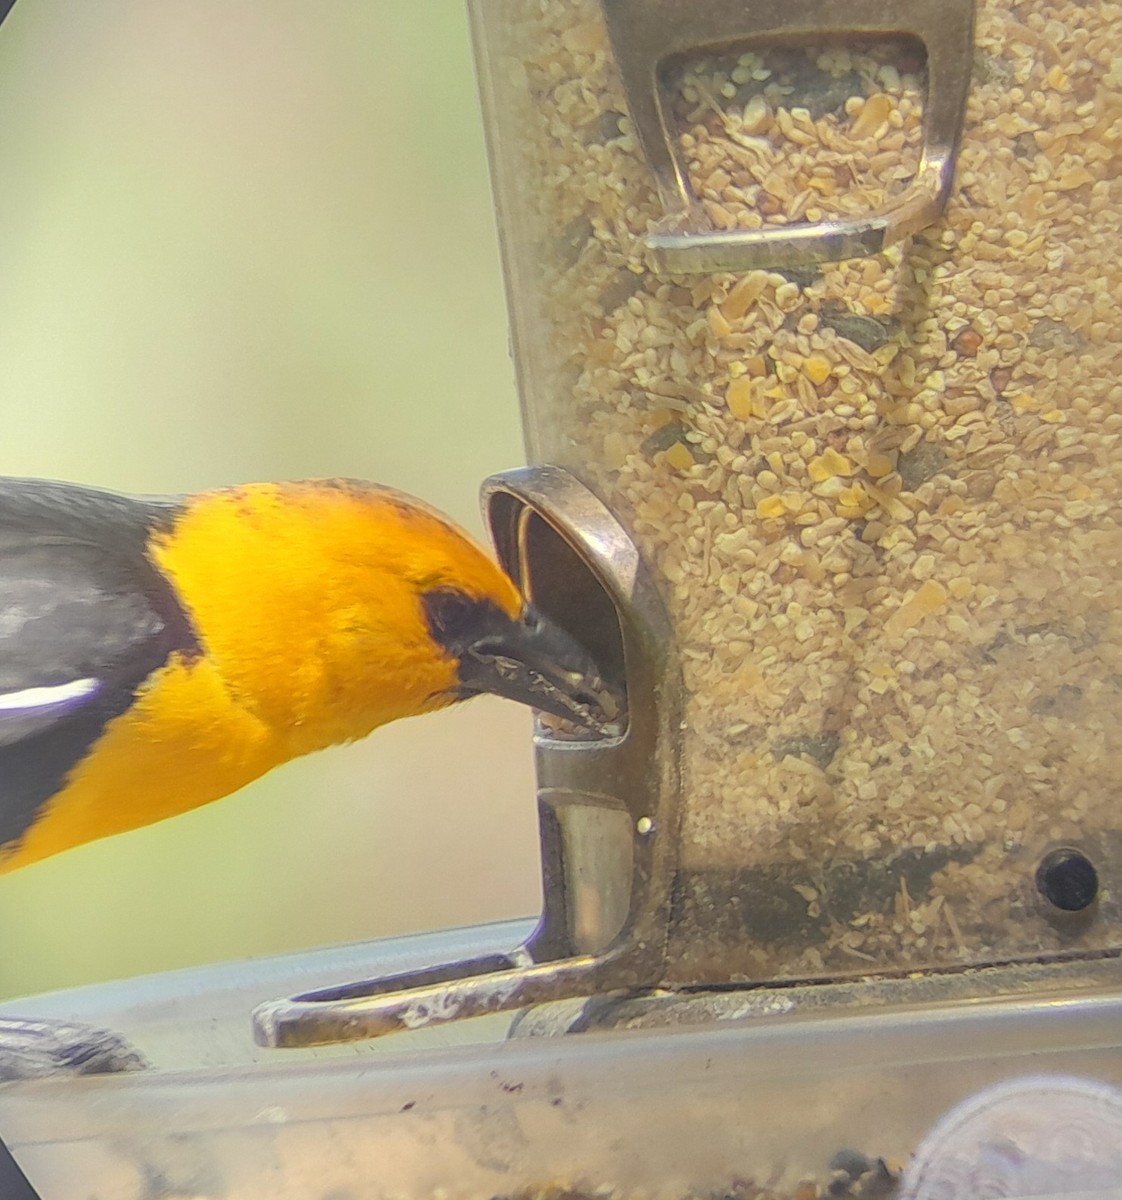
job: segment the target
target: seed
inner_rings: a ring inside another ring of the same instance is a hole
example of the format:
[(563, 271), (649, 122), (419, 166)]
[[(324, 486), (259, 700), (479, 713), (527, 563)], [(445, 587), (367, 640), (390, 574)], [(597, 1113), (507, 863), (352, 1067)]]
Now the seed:
[(767, 274), (762, 271), (752, 271), (739, 280), (721, 306), (722, 313), (729, 322), (738, 321), (759, 298), (767, 286), (768, 282)]
[(785, 282), (777, 288), (775, 294), (776, 304), (784, 311), (789, 311), (799, 302), (801, 290), (798, 284), (790, 282)]
[(889, 474), (896, 469), (893, 457), (877, 453), (873, 453), (868, 456), (865, 468), (872, 477), (879, 478)]
[(747, 547), (751, 536), (746, 528), (742, 527), (736, 530), (720, 534), (714, 539), (714, 545), (722, 552), (731, 555)]
[(936, 566), (936, 562), (935, 557), (931, 554), (923, 554), (918, 557), (915, 562), (912, 569), (912, 574), (918, 579), (925, 580), (930, 578), (934, 571)]
[(768, 372), (768, 367), (766, 361), (762, 355), (755, 355), (746, 360), (744, 364), (747, 374), (755, 378), (760, 378), (766, 376)]
[(821, 385), (830, 377), (832, 366), (830, 360), (823, 355), (816, 353), (806, 358), (803, 365), (803, 371), (814, 384)]
[(823, 454), (811, 459), (807, 468), (808, 474), (814, 482), (820, 483), (837, 476), (851, 476), (854, 470), (853, 465), (847, 458), (830, 447)]
[(970, 358), (975, 357), (983, 341), (981, 334), (975, 329), (969, 326), (962, 330), (952, 339), (951, 346), (960, 356)]
[(708, 317), (708, 323), (714, 335), (719, 338), (727, 337), (732, 331), (732, 328), (722, 311), (716, 305), (709, 308)]
[(741, 127), (746, 133), (755, 135), (765, 132), (770, 126), (772, 122), (772, 115), (769, 106), (762, 93), (757, 92), (745, 106), (742, 116)]
[(754, 389), (752, 381), (748, 376), (743, 376), (730, 383), (726, 391), (726, 404), (731, 414), (738, 420), (748, 420), (753, 414), (753, 395)]
[(890, 616), (885, 625), (886, 630), (892, 634), (898, 634), (917, 625), (926, 616), (943, 610), (946, 606), (948, 593), (942, 584), (935, 580), (926, 580), (910, 599), (904, 603)]
[(573, 53), (579, 53), (590, 54), (604, 48), (604, 28), (599, 22), (590, 22), (579, 24), (570, 27), (562, 33), (561, 39), (566, 49)]
[(603, 444), (603, 450), (605, 462), (613, 471), (621, 468), (627, 460), (630, 448), (627, 440), (619, 431), (612, 431), (605, 436)]
[(772, 495), (758, 502), (756, 506), (757, 515), (762, 519), (774, 518), (782, 516), (786, 510), (782, 497), (778, 495)]
[(866, 100), (850, 130), (851, 136), (856, 140), (873, 137), (888, 119), (893, 107), (890, 97), (882, 93), (877, 93)]
[(1065, 171), (1055, 178), (1054, 182), (1058, 190), (1065, 192), (1074, 190), (1094, 182), (1094, 178), (1086, 168), (1079, 166)]
[(664, 453), (665, 460), (677, 470), (684, 471), (695, 465), (695, 459), (686, 444), (679, 441), (670, 446)]

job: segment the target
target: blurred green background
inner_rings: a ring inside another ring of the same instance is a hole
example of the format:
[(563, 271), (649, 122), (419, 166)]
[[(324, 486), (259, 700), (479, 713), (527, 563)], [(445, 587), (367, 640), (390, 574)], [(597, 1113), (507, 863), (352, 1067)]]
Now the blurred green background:
[[(485, 475), (523, 461), (499, 267), (465, 13), (459, 0), (404, 5), (392, 0), (19, 0), (0, 35), (0, 473), (69, 479), (136, 492), (182, 492), (251, 479), (343, 475), (377, 479), (425, 496), (480, 533), (475, 493)], [(461, 709), (391, 726), (363, 742), (290, 764), (232, 798), (154, 827), (79, 849), (0, 880), (0, 997), (180, 966), (527, 914), (540, 905), (528, 713), (499, 701), (479, 700)]]

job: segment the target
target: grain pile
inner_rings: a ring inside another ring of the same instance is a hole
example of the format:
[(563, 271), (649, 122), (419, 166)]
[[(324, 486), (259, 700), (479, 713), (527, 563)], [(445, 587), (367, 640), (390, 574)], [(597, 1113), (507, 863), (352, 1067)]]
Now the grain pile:
[[(793, 271), (665, 278), (652, 271), (639, 239), (662, 214), (630, 123), (595, 0), (494, 0), (487, 8), (498, 129), (500, 192), (533, 457), (572, 468), (620, 513), (659, 574), (678, 630), (688, 691), (684, 869), (679, 885), (680, 956), (701, 977), (739, 942), (735, 972), (758, 979), (960, 963), (1120, 944), (1122, 659), (1119, 498), (1122, 487), (1122, 339), (1115, 322), (1122, 291), (1122, 4), (980, 3), (966, 127), (951, 204), (942, 222), (882, 256)], [(673, 79), (671, 103), (695, 194), (714, 228), (776, 224), (872, 209), (907, 185), (921, 144), (922, 58), (906, 46), (832, 46), (692, 61)], [(1090, 853), (1104, 886), (1097, 909), (1081, 924), (1048, 920), (1033, 888), (1033, 869), (1047, 847), (1072, 840)]]
[[(898, 1178), (881, 1160), (875, 1163), (855, 1152), (844, 1152), (834, 1157), (850, 1169), (833, 1169), (825, 1183), (810, 1178), (800, 1181), (792, 1187), (762, 1185), (748, 1179), (738, 1178), (730, 1181), (726, 1188), (715, 1192), (689, 1192), (680, 1200), (826, 1200), (829, 1196), (841, 1200), (890, 1200), (898, 1194)], [(581, 1182), (574, 1184), (550, 1184), (517, 1192), (510, 1196), (499, 1196), (494, 1200), (633, 1200), (651, 1200), (651, 1196), (642, 1192), (636, 1195), (608, 1186), (597, 1186)], [(858, 1171), (855, 1167), (867, 1165), (866, 1170)]]

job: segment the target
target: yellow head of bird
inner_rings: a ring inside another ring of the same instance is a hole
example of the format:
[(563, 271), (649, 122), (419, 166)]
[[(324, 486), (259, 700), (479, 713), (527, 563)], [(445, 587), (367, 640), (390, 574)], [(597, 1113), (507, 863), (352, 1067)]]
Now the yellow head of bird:
[(513, 583), (466, 533), (438, 511), (398, 491), (356, 481), (327, 480), (284, 484), (256, 484), (197, 496), (153, 551), (205, 635), (207, 652), (246, 707), (308, 748), (359, 737), (392, 719), (438, 708), (482, 691), (494, 692), (591, 725), (606, 718), (615, 704), (594, 663), (571, 637), (526, 606)]

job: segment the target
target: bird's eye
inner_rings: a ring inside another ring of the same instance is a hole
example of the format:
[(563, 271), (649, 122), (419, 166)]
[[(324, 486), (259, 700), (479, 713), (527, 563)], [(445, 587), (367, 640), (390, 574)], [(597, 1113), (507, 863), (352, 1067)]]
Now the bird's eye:
[(455, 588), (439, 588), (422, 594), (422, 602), (431, 633), (436, 641), (445, 646), (452, 646), (469, 639), (478, 632), (481, 601)]

